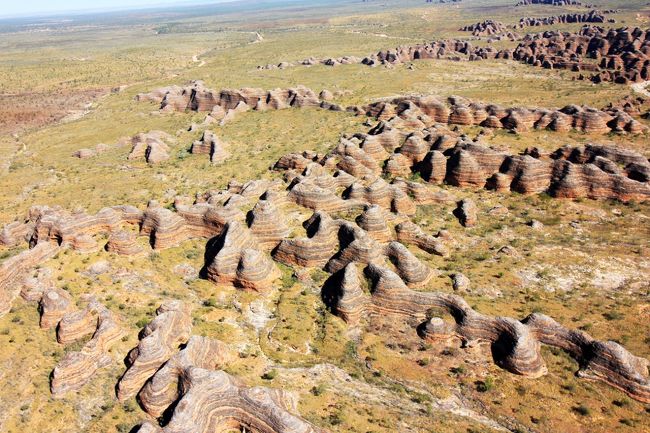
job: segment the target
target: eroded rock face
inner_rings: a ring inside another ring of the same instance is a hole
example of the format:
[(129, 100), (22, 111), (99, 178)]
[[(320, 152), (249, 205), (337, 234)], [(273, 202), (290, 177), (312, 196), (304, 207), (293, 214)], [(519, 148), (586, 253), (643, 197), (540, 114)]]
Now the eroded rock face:
[(190, 337), (192, 325), (189, 307), (179, 301), (167, 301), (156, 310), (156, 317), (141, 331), (141, 338), (138, 346), (131, 350), (127, 358), (127, 370), (120, 379), (117, 386), (117, 397), (121, 402), (136, 395), (147, 381), (178, 349), (180, 345), (186, 343)]
[(478, 210), (476, 204), (470, 199), (464, 199), (459, 202), (455, 213), (459, 220), (461, 224), (465, 227), (472, 227), (476, 225), (478, 221)]
[(227, 223), (219, 237), (214, 240), (214, 244), (207, 253), (206, 266), (205, 271), (208, 279), (217, 283), (233, 284), (238, 287), (258, 291), (262, 291), (270, 288), (274, 280), (280, 277), (280, 272), (271, 259), (264, 253), (256, 249), (256, 241), (248, 228), (236, 221)]
[(151, 131), (147, 133), (141, 133), (134, 136), (131, 141), (132, 149), (128, 157), (129, 160), (145, 159), (148, 164), (156, 164), (169, 159), (169, 154), (170, 148), (168, 143), (169, 143), (175, 140), (168, 134), (162, 131)]
[(70, 295), (62, 289), (53, 288), (44, 292), (39, 305), (41, 315), (40, 318), (40, 327), (43, 329), (50, 329), (56, 327), (59, 322), (72, 308)]
[[(295, 165), (295, 157), (283, 157), (276, 165), (275, 169), (286, 169), (291, 179), (289, 198), (297, 204), (312, 209), (329, 212), (352, 211), (374, 204), (383, 210), (408, 216), (414, 214), (417, 205), (454, 200), (441, 192), (434, 192), (421, 183), (406, 181), (399, 177), (417, 173), (431, 184), (445, 183), (466, 188), (487, 188), (502, 192), (513, 191), (523, 194), (547, 193), (556, 197), (628, 200), (645, 201), (650, 197), (650, 164), (642, 155), (619, 147), (595, 144), (578, 147), (564, 147), (550, 154), (528, 149), (520, 155), (510, 155), (482, 144), (480, 136), (474, 141), (454, 133), (436, 122), (410, 133), (408, 128), (397, 136), (395, 124), (401, 126), (399, 115), (383, 120), (367, 134), (359, 134), (316, 161), (301, 156), (306, 162)], [(588, 128), (595, 128), (592, 117), (602, 115), (579, 107), (569, 106), (561, 116), (573, 116), (578, 123), (590, 122)], [(375, 170), (366, 170), (372, 166), (382, 166), (385, 177), (398, 176), (391, 184), (378, 177)], [(506, 119), (510, 111), (493, 106), (486, 109)], [(537, 117), (518, 113), (521, 122), (534, 122)], [(327, 167), (339, 169), (333, 176), (327, 172)], [(395, 171), (397, 156), (402, 160), (399, 170)], [(387, 143), (380, 152), (377, 148), (377, 143)], [(538, 122), (543, 121), (545, 115), (540, 115)]]
[(80, 351), (67, 353), (52, 372), (50, 387), (52, 393), (55, 397), (59, 397), (71, 391), (78, 390), (94, 376), (97, 370), (110, 364), (112, 360), (109, 350), (112, 345), (123, 336), (123, 332), (117, 323), (111, 312), (93, 298), (89, 303), (85, 310), (69, 313), (62, 318), (57, 329), (57, 338), (60, 343), (65, 344), (75, 341), (87, 335), (92, 334), (92, 338), (84, 345)]
[(519, 36), (509, 28), (501, 22), (489, 19), (481, 22), (459, 28), (459, 31), (471, 32), (473, 36), (481, 37), (486, 36), (490, 37), (495, 36), (503, 36), (510, 40), (515, 40), (519, 38)]
[(523, 132), (533, 129), (545, 129), (561, 132), (565, 132), (574, 129), (588, 133), (601, 134), (620, 131), (638, 133), (648, 129), (627, 113), (614, 106), (601, 110), (585, 106), (569, 105), (558, 110), (554, 109), (518, 107), (502, 107), (491, 104), (486, 105), (454, 97), (449, 98), (445, 102), (429, 96), (409, 96), (395, 98), (391, 100), (378, 102), (362, 107), (367, 116), (384, 121), (394, 119), (392, 123), (404, 127), (405, 123), (412, 128), (432, 126), (436, 123), (444, 123), (452, 125), (476, 125), (491, 128), (502, 128), (519, 132)]
[(220, 341), (211, 339), (206, 337), (192, 336), (182, 350), (171, 357), (143, 387), (138, 396), (140, 402), (147, 413), (154, 417), (160, 417), (166, 409), (176, 402), (181, 397), (179, 385), (179, 381), (185, 370), (191, 366), (208, 370), (222, 369), (233, 359), (234, 355), (229, 347)]
[(217, 137), (215, 133), (209, 130), (205, 130), (200, 140), (194, 142), (191, 147), (191, 154), (208, 154), (212, 163), (220, 163), (227, 159), (229, 155), (225, 148), (224, 143)]
[(336, 314), (353, 324), (373, 315), (395, 315), (410, 319), (422, 319), (428, 311), (439, 311), (446, 314), (447, 318), (435, 317), (422, 323), (418, 330), (421, 337), (433, 343), (455, 339), (468, 343), (475, 341), (486, 341), (491, 344), (494, 361), (501, 367), (513, 373), (530, 377), (538, 377), (546, 374), (547, 369), (540, 351), (540, 344), (546, 344), (566, 350), (580, 365), (579, 376), (608, 383), (638, 400), (646, 402), (650, 401), (650, 381), (648, 375), (649, 360), (636, 357), (615, 342), (599, 342), (583, 332), (570, 330), (544, 315), (534, 314), (521, 321), (505, 317), (486, 316), (476, 312), (459, 296), (436, 292), (418, 292), (410, 290), (399, 276), (388, 269), (371, 264), (363, 270), (370, 283), (370, 294), (362, 291), (357, 264), (351, 263), (342, 271), (333, 275), (323, 286), (323, 298)]
[[(535, 66), (551, 69), (567, 69), (578, 72), (585, 72), (589, 74), (583, 77), (595, 82), (610, 81), (623, 84), (648, 80), (650, 76), (650, 59), (648, 55), (650, 44), (650, 29), (630, 28), (608, 29), (592, 26), (586, 26), (576, 33), (566, 33), (551, 31), (527, 36), (512, 53), (512, 58)], [(588, 62), (587, 59), (595, 59), (596, 63)]]
[(324, 433), (325, 431), (314, 426), (291, 413), (295, 411), (294, 403), (284, 391), (261, 387), (248, 388), (237, 379), (222, 371), (211, 371), (197, 367), (189, 366), (180, 373), (180, 381), (183, 394), (175, 409), (170, 421), (165, 427), (159, 428), (148, 422), (144, 423), (138, 431), (142, 433), (157, 432), (155, 433), (189, 431), (199, 433), (222, 432), (243, 428), (249, 431), (263, 433)]
[[(206, 88), (201, 81), (194, 81), (185, 87), (174, 86), (155, 90), (149, 93), (138, 95), (136, 99), (142, 101), (149, 101), (159, 103), (161, 111), (182, 111), (189, 110), (201, 112), (209, 112), (204, 123), (208, 125), (219, 121), (221, 126), (232, 120), (240, 113), (250, 110), (262, 111), (269, 110), (278, 110), (292, 107), (299, 108), (312, 107), (335, 111), (343, 111), (341, 107), (330, 102), (330, 95), (326, 93), (317, 94), (310, 89), (303, 86), (298, 86), (287, 89), (276, 89), (268, 91), (262, 89), (244, 88), (238, 90), (230, 89), (223, 89), (219, 91)], [(199, 151), (208, 145), (199, 142), (196, 147)], [(217, 150), (216, 159), (224, 155)]]
[(4, 315), (10, 311), (11, 306), (19, 291), (19, 284), (25, 277), (28, 271), (55, 255), (59, 248), (47, 242), (44, 242), (37, 245), (33, 248), (20, 253), (3, 261), (0, 265), (0, 316)]
[(608, 19), (605, 14), (597, 10), (592, 10), (585, 13), (570, 13), (559, 15), (539, 18), (535, 17), (522, 17), (517, 25), (518, 28), (552, 25), (568, 23), (603, 23), (607, 22), (614, 23), (614, 19)]

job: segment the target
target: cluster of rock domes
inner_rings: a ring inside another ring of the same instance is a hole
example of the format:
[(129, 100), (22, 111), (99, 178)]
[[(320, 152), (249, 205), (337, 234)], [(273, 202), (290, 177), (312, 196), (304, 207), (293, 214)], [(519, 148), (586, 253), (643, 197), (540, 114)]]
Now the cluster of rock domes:
[(580, 6), (583, 4), (579, 1), (575, 0), (520, 0), (515, 6), (536, 5), (543, 5), (564, 6)]
[(618, 132), (641, 133), (647, 131), (647, 127), (634, 118), (620, 107), (614, 106), (601, 110), (585, 106), (569, 105), (559, 109), (515, 107), (505, 107), (495, 104), (485, 104), (458, 97), (451, 97), (444, 100), (429, 96), (408, 96), (379, 101), (363, 107), (363, 111), (369, 116), (378, 120), (385, 120), (399, 117), (414, 127), (425, 127), (435, 123), (458, 125), (477, 125), (489, 128), (502, 128), (522, 132), (534, 129), (545, 129), (561, 132), (565, 132), (575, 129), (586, 133), (599, 134)]
[(285, 89), (275, 89), (269, 91), (257, 88), (243, 88), (238, 90), (230, 89), (215, 90), (207, 88), (202, 81), (193, 81), (185, 87), (177, 86), (171, 86), (158, 89), (148, 93), (139, 94), (135, 97), (139, 101), (147, 101), (159, 104), (162, 111), (184, 111), (189, 110), (209, 113), (203, 123), (207, 125), (217, 122), (222, 125), (235, 118), (237, 114), (251, 110), (259, 111), (284, 109), (292, 107), (298, 108), (313, 107), (334, 111), (344, 111), (342, 107), (331, 102), (331, 92), (324, 90), (319, 94), (308, 88), (301, 86)]
[(293, 414), (296, 410), (293, 400), (283, 391), (261, 387), (248, 387), (241, 381), (222, 370), (234, 357), (233, 351), (223, 342), (205, 337), (191, 336), (192, 322), (189, 306), (179, 301), (170, 301), (162, 304), (156, 312), (156, 317), (144, 327), (138, 346), (131, 351), (127, 358), (128, 368), (118, 382), (117, 391), (118, 398), (123, 401), (137, 396), (142, 407), (150, 416), (159, 417), (170, 411), (169, 421), (162, 427), (146, 421), (136, 431), (143, 433), (189, 431), (200, 433), (230, 430), (234, 428), (263, 433), (290, 433), (294, 432), (319, 433), (325, 432)]
[[(576, 33), (569, 33), (553, 31), (527, 35), (512, 53), (512, 58), (532, 65), (547, 68), (566, 69), (593, 73), (589, 78), (594, 82), (611, 81), (618, 83), (638, 82), (650, 79), (650, 29), (630, 28), (608, 29), (592, 26), (586, 26)], [(595, 63), (586, 59), (595, 59)]]
[(474, 24), (463, 26), (458, 31), (471, 32), (473, 36), (482, 37), (486, 37), (502, 36), (513, 41), (518, 39), (520, 36), (513, 32), (511, 28), (499, 21), (489, 19)]
[(521, 28), (554, 25), (572, 23), (606, 23), (604, 22), (614, 23), (615, 19), (607, 18), (604, 13), (597, 10), (592, 10), (585, 13), (569, 13), (546, 17), (525, 17), (521, 18), (516, 27)]

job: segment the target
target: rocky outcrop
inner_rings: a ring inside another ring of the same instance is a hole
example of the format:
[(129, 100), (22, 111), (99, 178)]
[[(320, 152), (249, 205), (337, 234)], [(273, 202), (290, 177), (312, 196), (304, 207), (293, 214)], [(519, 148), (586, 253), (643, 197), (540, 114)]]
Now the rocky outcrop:
[(286, 89), (276, 89), (268, 91), (252, 88), (212, 90), (208, 88), (200, 81), (192, 81), (185, 87), (174, 86), (155, 90), (149, 93), (137, 95), (136, 100), (160, 103), (160, 109), (164, 111), (188, 111), (209, 112), (205, 123), (209, 124), (219, 120), (222, 125), (235, 118), (237, 114), (250, 110), (260, 111), (285, 109), (292, 107), (299, 108), (310, 107), (321, 108), (334, 111), (342, 111), (341, 107), (326, 100), (322, 100), (314, 91), (303, 86), (299, 86)]
[(52, 257), (58, 252), (59, 248), (47, 242), (43, 242), (30, 249), (20, 253), (3, 261), (0, 265), (0, 318), (10, 311), (12, 303), (18, 294), (19, 289), (18, 285), (26, 276), (28, 271)]
[(547, 17), (527, 17), (521, 18), (516, 27), (520, 28), (542, 26), (572, 23), (605, 23), (607, 22), (612, 23), (616, 21), (613, 19), (608, 19), (605, 14), (597, 10), (592, 10), (586, 13), (570, 13)]
[(336, 314), (356, 324), (362, 318), (383, 317), (387, 315), (400, 316), (406, 319), (422, 320), (428, 312), (439, 312), (446, 317), (434, 317), (423, 322), (417, 329), (421, 337), (433, 343), (457, 339), (466, 344), (477, 342), (486, 342), (490, 345), (495, 363), (512, 373), (534, 378), (546, 374), (547, 369), (540, 350), (540, 343), (563, 349), (581, 365), (577, 376), (608, 383), (642, 402), (650, 401), (650, 381), (648, 375), (648, 360), (634, 356), (617, 343), (597, 341), (583, 332), (565, 328), (546, 316), (534, 314), (521, 321), (510, 318), (483, 315), (474, 310), (459, 296), (437, 292), (417, 292), (409, 289), (399, 276), (390, 270), (372, 264), (367, 266), (364, 272), (370, 283), (370, 294), (363, 291), (356, 263), (351, 263), (330, 278), (323, 287), (323, 298)]
[(227, 345), (220, 341), (204, 337), (192, 336), (182, 350), (171, 357), (153, 376), (145, 385), (138, 395), (138, 399), (145, 410), (149, 415), (158, 418), (171, 406), (181, 398), (180, 379), (187, 368), (199, 368), (207, 370), (223, 369), (235, 356)]
[(397, 240), (408, 245), (414, 245), (423, 250), (429, 253), (445, 257), (449, 255), (449, 250), (443, 241), (437, 237), (426, 234), (419, 226), (410, 221), (406, 221), (397, 225), (395, 229), (397, 236)]
[(107, 251), (121, 255), (136, 255), (142, 252), (144, 249), (137, 244), (136, 235), (133, 231), (121, 230), (111, 234), (105, 247)]
[[(421, 127), (429, 127), (439, 123), (454, 125), (474, 125), (492, 128), (501, 128), (519, 132), (525, 132), (532, 129), (544, 129), (560, 132), (564, 132), (574, 129), (587, 133), (602, 134), (617, 132), (639, 133), (647, 131), (647, 127), (617, 107), (610, 107), (605, 110), (600, 110), (585, 106), (568, 105), (560, 109), (513, 107), (504, 108), (493, 104), (486, 105), (454, 97), (441, 101), (435, 98), (422, 96), (408, 96), (373, 103), (363, 107), (365, 115), (384, 121), (394, 119), (392, 123), (398, 124), (416, 119)], [(389, 116), (383, 116), (388, 107), (392, 107)]]
[(97, 370), (112, 363), (112, 358), (109, 352), (111, 346), (123, 336), (122, 331), (116, 322), (111, 312), (95, 300), (91, 300), (85, 310), (69, 313), (62, 318), (57, 329), (57, 338), (60, 343), (65, 344), (75, 341), (87, 335), (92, 334), (92, 338), (77, 352), (70, 352), (66, 354), (52, 372), (50, 387), (52, 393), (55, 397), (59, 397), (71, 391), (78, 390), (84, 385), (96, 374)]
[(650, 29), (630, 28), (608, 29), (592, 26), (586, 26), (576, 33), (567, 33), (552, 31), (527, 35), (512, 53), (512, 58), (531, 65), (552, 69), (566, 69), (589, 74), (578, 77), (590, 79), (595, 82), (610, 81), (623, 84), (644, 81), (650, 79)]
[[(295, 155), (283, 157), (276, 165), (275, 169), (287, 169), (286, 177), (291, 180), (289, 198), (301, 206), (326, 212), (356, 211), (373, 204), (386, 212), (408, 216), (414, 214), (417, 205), (452, 201), (453, 197), (422, 183), (407, 181), (400, 177), (419, 173), (423, 179), (433, 184), (446, 183), (458, 187), (486, 188), (502, 192), (514, 191), (523, 194), (547, 193), (557, 197), (646, 201), (650, 195), (650, 164), (642, 155), (615, 146), (593, 145), (573, 148), (565, 147), (550, 154), (529, 148), (520, 155), (510, 155), (482, 144), (480, 135), (475, 141), (451, 131), (442, 125), (432, 122), (432, 126), (423, 126), (410, 134), (407, 129), (396, 135), (392, 126), (399, 116), (382, 121), (367, 134), (358, 134), (331, 153), (321, 158), (303, 158), (306, 163), (294, 164), (297, 159)], [(559, 119), (573, 118), (570, 122), (583, 129), (603, 131), (602, 127), (609, 117), (605, 112), (572, 106), (564, 107), (557, 117), (525, 110), (510, 111), (496, 106), (484, 106), (483, 109), (494, 117), (500, 116), (506, 124), (514, 123), (518, 128), (551, 123), (559, 125)], [(376, 166), (384, 166), (384, 176), (388, 178), (396, 175), (390, 163), (395, 161), (398, 155), (404, 162), (392, 184), (358, 167), (368, 167), (370, 161)], [(409, 98), (432, 116), (447, 115), (431, 99)], [(479, 113), (480, 105), (467, 103), (455, 97), (451, 104), (465, 104), (472, 107), (473, 113)], [(376, 147), (382, 137), (390, 132), (392, 137), (379, 152)], [(327, 172), (334, 167), (340, 168), (333, 176)], [(302, 175), (290, 167), (304, 167)], [(349, 161), (343, 165), (339, 163), (341, 157)], [(377, 240), (385, 239), (385, 230), (383, 235), (379, 233)], [(365, 228), (370, 229), (371, 225), (364, 221)], [(362, 180), (354, 176), (359, 174), (363, 175)], [(376, 113), (371, 106), (369, 112)], [(388, 148), (397, 153), (390, 154)]]
[(563, 6), (580, 6), (583, 4), (579, 1), (575, 0), (520, 0), (515, 6), (534, 5), (542, 5)]
[(289, 235), (290, 231), (283, 217), (273, 202), (269, 200), (260, 200), (248, 215), (248, 224), (251, 232), (257, 240), (257, 244), (260, 249), (267, 251), (271, 251), (285, 238)]
[(474, 24), (461, 27), (458, 31), (471, 32), (473, 36), (482, 37), (486, 37), (503, 36), (510, 40), (515, 40), (519, 38), (519, 36), (504, 24), (498, 21), (489, 19)]
[(210, 281), (223, 284), (231, 284), (237, 287), (258, 291), (268, 290), (274, 281), (280, 277), (280, 272), (269, 256), (257, 249), (257, 243), (250, 231), (237, 221), (227, 223), (220, 235), (208, 247), (206, 253), (206, 259), (205, 274)]
[(192, 322), (189, 307), (179, 301), (167, 301), (157, 309), (155, 318), (142, 330), (138, 346), (131, 350), (127, 358), (127, 369), (120, 379), (117, 386), (117, 397), (121, 402), (136, 395), (147, 381), (176, 351), (180, 345), (186, 343), (190, 337)]
[(292, 414), (296, 410), (293, 401), (284, 391), (261, 387), (248, 388), (238, 379), (222, 371), (214, 371), (192, 366), (186, 366), (179, 375), (180, 388), (182, 396), (175, 407), (169, 423), (161, 428), (146, 421), (137, 431), (141, 433), (168, 433), (184, 431), (199, 433), (221, 432), (236, 429), (262, 433), (325, 433), (325, 431)]
[(156, 201), (151, 201), (143, 215), (142, 221), (140, 225), (140, 234), (149, 237), (151, 246), (155, 249), (162, 249), (177, 245), (190, 237), (190, 233), (183, 218), (170, 210), (161, 206)]
[(468, 199), (464, 199), (459, 202), (457, 207), (454, 212), (458, 219), (461, 224), (465, 227), (472, 227), (476, 225), (478, 221), (478, 210), (476, 205), (473, 200)]
[(145, 159), (148, 164), (156, 164), (169, 159), (169, 154), (170, 148), (168, 143), (172, 142), (173, 138), (168, 134), (162, 131), (151, 131), (147, 133), (141, 133), (134, 136), (131, 141), (132, 147), (131, 151), (127, 158), (130, 160), (140, 160)]
[(222, 162), (227, 159), (229, 155), (224, 145), (214, 132), (207, 130), (205, 130), (200, 140), (193, 142), (191, 149), (191, 154), (205, 154), (209, 155), (211, 163), (217, 163)]
[(55, 328), (59, 322), (72, 308), (70, 295), (68, 293), (61, 289), (52, 288), (44, 292), (39, 304), (40, 316), (40, 327), (43, 329), (48, 329)]

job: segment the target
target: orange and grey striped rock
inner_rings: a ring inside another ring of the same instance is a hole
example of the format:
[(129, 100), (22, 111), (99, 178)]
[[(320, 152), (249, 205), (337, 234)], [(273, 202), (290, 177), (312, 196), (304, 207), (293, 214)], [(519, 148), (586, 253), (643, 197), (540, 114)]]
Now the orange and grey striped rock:
[(366, 267), (365, 274), (371, 285), (370, 294), (363, 292), (355, 264), (352, 263), (326, 281), (323, 290), (323, 299), (334, 312), (352, 324), (358, 323), (361, 318), (371, 318), (376, 315), (397, 315), (409, 320), (424, 320), (429, 311), (438, 311), (446, 314), (446, 318), (434, 317), (422, 323), (417, 329), (421, 337), (435, 343), (456, 338), (466, 343), (485, 341), (491, 345), (493, 357), (496, 364), (512, 373), (534, 378), (544, 375), (548, 372), (540, 350), (541, 343), (562, 349), (579, 362), (580, 368), (577, 376), (604, 382), (623, 391), (631, 397), (646, 403), (650, 401), (650, 380), (648, 376), (649, 361), (635, 356), (615, 342), (603, 342), (595, 340), (586, 333), (567, 329), (547, 316), (534, 314), (521, 321), (506, 317), (494, 317), (478, 313), (460, 296), (439, 292), (419, 292), (409, 289), (399, 276), (388, 269), (371, 264)]
[(175, 407), (169, 423), (162, 428), (146, 422), (139, 427), (138, 433), (165, 433), (186, 432), (201, 433), (224, 432), (235, 429), (261, 433), (325, 433), (325, 431), (292, 414), (296, 410), (295, 403), (284, 391), (262, 387), (248, 388), (238, 379), (222, 371), (214, 371), (192, 366), (186, 366), (179, 375), (180, 388), (183, 394)]
[(81, 311), (67, 314), (59, 323), (57, 331), (57, 338), (60, 343), (69, 343), (91, 333), (93, 337), (77, 352), (68, 352), (53, 370), (50, 385), (51, 392), (55, 397), (59, 397), (71, 391), (78, 390), (90, 380), (98, 370), (110, 364), (112, 360), (109, 350), (112, 345), (122, 337), (123, 333), (110, 311), (96, 301), (92, 300), (86, 309)]
[(266, 200), (259, 200), (249, 215), (248, 222), (251, 233), (254, 235), (258, 242), (258, 246), (261, 250), (270, 251), (276, 247), (283, 239), (289, 235), (290, 231), (285, 222), (285, 220), (273, 202)]
[(371, 263), (382, 263), (384, 260), (383, 250), (380, 244), (373, 239), (370, 235), (356, 225), (343, 221), (340, 225), (338, 236), (340, 241), (339, 250), (328, 262), (324, 269), (333, 274), (350, 263), (355, 262), (370, 264)]
[(57, 246), (47, 242), (41, 242), (35, 246), (3, 261), (0, 265), (0, 317), (9, 312), (14, 299), (18, 296), (20, 282), (24, 280), (29, 270), (44, 262), (55, 255), (60, 250)]
[(386, 222), (387, 218), (386, 211), (376, 205), (370, 205), (365, 207), (363, 212), (356, 220), (357, 224), (363, 229), (375, 240), (381, 243), (389, 242), (393, 237), (392, 233)]
[(15, 221), (4, 226), (0, 233), (0, 245), (9, 246), (9, 247), (14, 246), (23, 241), (27, 241), (33, 229), (33, 223), (27, 222)]
[(433, 270), (423, 263), (401, 243), (393, 241), (386, 248), (385, 254), (394, 265), (398, 274), (409, 287), (416, 287), (426, 285), (434, 275)]
[(150, 164), (156, 164), (168, 159), (170, 148), (168, 144), (173, 141), (173, 138), (168, 134), (162, 131), (151, 131), (148, 133), (142, 133), (135, 135), (132, 139), (132, 149), (128, 156), (128, 160), (134, 160), (143, 159)]
[(156, 418), (160, 416), (181, 397), (179, 385), (180, 377), (186, 368), (191, 366), (208, 370), (223, 369), (234, 357), (233, 351), (223, 342), (205, 337), (192, 336), (182, 350), (171, 357), (154, 375), (145, 385), (138, 395), (138, 400), (148, 414)]
[(267, 254), (257, 250), (257, 242), (248, 228), (236, 221), (227, 224), (220, 235), (209, 248), (206, 254), (206, 265), (205, 270), (208, 279), (216, 283), (229, 284), (242, 288), (257, 291), (261, 291), (269, 289), (274, 281), (281, 276), (280, 271)]
[(356, 263), (349, 263), (347, 266), (331, 275), (322, 288), (321, 295), (325, 304), (332, 309), (332, 312), (343, 319), (348, 324), (355, 325), (359, 323), (366, 315), (370, 299), (363, 291), (359, 277)]
[(445, 257), (449, 255), (449, 250), (440, 239), (423, 232), (422, 228), (410, 221), (406, 221), (399, 224), (395, 227), (398, 241), (408, 245), (414, 245), (423, 250), (429, 253)]
[(72, 308), (70, 295), (64, 290), (56, 288), (52, 288), (44, 292), (39, 304), (40, 316), (40, 327), (43, 329), (48, 329), (55, 328), (59, 322)]
[(191, 148), (191, 154), (208, 154), (212, 163), (218, 163), (227, 159), (229, 155), (224, 145), (214, 132), (209, 130), (205, 130), (201, 138), (201, 139), (193, 142)]
[(169, 301), (162, 304), (156, 311), (156, 317), (141, 331), (141, 338), (138, 346), (131, 350), (127, 358), (127, 369), (120, 379), (117, 386), (117, 397), (121, 402), (136, 395), (147, 381), (176, 351), (180, 345), (186, 343), (190, 337), (192, 322), (189, 307), (179, 301)]
[(456, 125), (478, 125), (491, 128), (502, 128), (522, 133), (534, 129), (546, 129), (561, 132), (565, 132), (572, 129), (595, 134), (603, 134), (619, 131), (641, 133), (649, 129), (632, 117), (623, 115), (613, 107), (604, 110), (600, 110), (585, 106), (570, 105), (559, 109), (516, 107), (503, 108), (492, 104), (486, 105), (456, 97), (449, 98), (445, 103), (434, 98), (425, 96), (404, 96), (369, 104), (361, 109), (369, 117), (403, 128), (412, 128), (427, 127), (437, 123)]
[(291, 239), (286, 239), (281, 242), (273, 254), (275, 260), (288, 265), (297, 265), (307, 267), (317, 267), (321, 268), (325, 266), (329, 260), (337, 251), (339, 244), (338, 238), (339, 224), (331, 219), (325, 212), (315, 212), (305, 224), (308, 237), (304, 237)]
[(151, 201), (142, 219), (140, 235), (150, 236), (150, 243), (154, 249), (162, 249), (177, 245), (189, 238), (190, 234), (186, 226), (185, 220), (177, 214), (168, 209), (161, 207), (158, 203)]
[(111, 234), (105, 247), (108, 252), (112, 252), (121, 255), (136, 255), (142, 252), (143, 248), (137, 244), (135, 232), (124, 230), (120, 230)]

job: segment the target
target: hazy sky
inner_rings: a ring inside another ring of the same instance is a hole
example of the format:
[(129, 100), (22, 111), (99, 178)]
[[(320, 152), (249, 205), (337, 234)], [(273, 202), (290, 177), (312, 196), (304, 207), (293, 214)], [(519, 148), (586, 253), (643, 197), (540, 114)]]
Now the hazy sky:
[(0, 0), (0, 16), (36, 15), (63, 12), (85, 10), (108, 9), (126, 9), (142, 7), (171, 5), (182, 3), (192, 3), (199, 4), (220, 3), (233, 0), (197, 0), (193, 1), (187, 0), (21, 0)]

